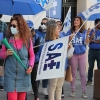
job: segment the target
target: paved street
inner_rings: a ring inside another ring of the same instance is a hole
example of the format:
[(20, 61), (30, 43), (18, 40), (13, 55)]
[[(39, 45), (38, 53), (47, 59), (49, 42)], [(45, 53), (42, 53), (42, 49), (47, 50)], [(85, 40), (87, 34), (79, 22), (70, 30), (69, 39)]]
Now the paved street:
[[(64, 92), (65, 96), (64, 100), (83, 100), (85, 99), (81, 98), (82, 94), (81, 89), (81, 85), (79, 75), (78, 73), (77, 75), (76, 79), (77, 77), (76, 84), (76, 94), (74, 98), (70, 97), (69, 98), (70, 90), (70, 84), (67, 82), (65, 82), (64, 87)], [(91, 86), (87, 86), (87, 91), (88, 99), (86, 100), (93, 100), (93, 83)], [(0, 91), (0, 100), (6, 100), (6, 93), (4, 91)], [(39, 94), (40, 100), (45, 100), (43, 95), (41, 94), (42, 90), (41, 86), (40, 84)], [(32, 93), (30, 91), (28, 94), (28, 100), (34, 100), (34, 95), (30, 94)]]

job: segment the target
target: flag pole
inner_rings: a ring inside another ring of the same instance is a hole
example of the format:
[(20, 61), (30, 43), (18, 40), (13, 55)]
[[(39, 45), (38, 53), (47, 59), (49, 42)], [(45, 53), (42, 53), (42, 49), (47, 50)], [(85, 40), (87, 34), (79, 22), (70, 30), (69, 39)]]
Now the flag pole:
[(49, 20), (50, 18), (50, 7), (49, 9)]
[(94, 26), (93, 29), (100, 24), (100, 22)]

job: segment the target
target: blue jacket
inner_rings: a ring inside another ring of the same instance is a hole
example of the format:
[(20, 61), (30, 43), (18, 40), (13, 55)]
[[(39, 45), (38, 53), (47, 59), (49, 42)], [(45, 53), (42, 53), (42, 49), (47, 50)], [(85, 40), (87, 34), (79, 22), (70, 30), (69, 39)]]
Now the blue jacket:
[[(34, 49), (35, 57), (35, 62), (39, 62), (39, 55), (38, 54), (39, 50), (40, 46), (39, 48), (40, 43), (40, 39), (38, 34), (35, 34), (32, 38), (33, 45)], [(34, 47), (37, 46), (39, 47)]]
[(45, 41), (46, 32), (40, 32), (38, 29), (36, 32), (36, 35), (37, 33), (40, 39), (40, 43), (41, 47), (40, 45), (39, 50), (36, 55), (37, 59), (37, 61), (39, 61), (42, 49), (43, 45)]

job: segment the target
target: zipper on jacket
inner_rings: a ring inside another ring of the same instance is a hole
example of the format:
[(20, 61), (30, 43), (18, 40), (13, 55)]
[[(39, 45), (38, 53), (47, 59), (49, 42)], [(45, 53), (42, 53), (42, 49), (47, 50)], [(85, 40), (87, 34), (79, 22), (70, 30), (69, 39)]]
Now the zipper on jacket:
[(16, 84), (18, 71), (18, 63), (16, 58), (16, 73), (15, 84), (15, 91), (16, 89)]

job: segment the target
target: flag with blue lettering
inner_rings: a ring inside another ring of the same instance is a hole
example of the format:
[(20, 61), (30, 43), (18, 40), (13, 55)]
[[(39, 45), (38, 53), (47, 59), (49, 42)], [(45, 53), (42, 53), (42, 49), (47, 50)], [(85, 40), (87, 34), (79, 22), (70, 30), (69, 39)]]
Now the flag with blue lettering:
[(79, 14), (77, 15), (80, 16), (83, 20), (87, 20), (85, 19), (93, 21), (98, 18), (100, 18), (100, 3), (97, 3), (95, 4), (86, 10)]
[(47, 10), (51, 8), (52, 8), (52, 4), (53, 0), (35, 0), (35, 2), (36, 2), (42, 6), (45, 10)]
[(46, 13), (46, 16), (50, 18), (61, 19), (62, 5), (62, 0), (53, 0), (52, 4), (52, 8), (48, 9)]
[(71, 7), (70, 7), (64, 21), (64, 22), (63, 26), (64, 24), (63, 29), (62, 31), (66, 34), (70, 29), (71, 27)]
[(64, 72), (66, 67), (67, 67), (66, 63), (67, 59), (66, 60), (67, 56), (67, 52), (68, 44), (69, 36), (65, 36), (67, 37), (60, 38), (53, 41), (47, 42), (43, 45), (43, 47), (40, 58), (38, 67), (37, 76), (36, 80), (48, 79), (57, 78), (64, 77)]
[(89, 0), (92, 5), (100, 2), (100, 0)]

